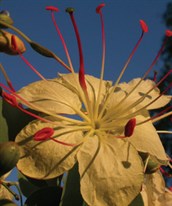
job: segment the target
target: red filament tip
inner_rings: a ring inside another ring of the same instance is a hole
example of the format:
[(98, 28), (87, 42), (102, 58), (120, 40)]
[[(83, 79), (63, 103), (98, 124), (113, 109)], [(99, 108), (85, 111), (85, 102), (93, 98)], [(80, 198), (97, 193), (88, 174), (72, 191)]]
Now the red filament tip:
[(44, 9), (51, 11), (58, 12), (60, 10), (56, 7), (52, 6), (46, 6), (46, 8)]
[(136, 125), (136, 118), (133, 118), (129, 120), (125, 126), (125, 133), (124, 131), (125, 137), (129, 137), (132, 136), (132, 135), (134, 131), (134, 129)]
[(84, 60), (83, 55), (82, 46), (80, 37), (77, 25), (76, 26), (76, 22), (73, 14), (74, 10), (73, 8), (67, 8), (66, 11), (67, 12), (71, 15), (70, 16), (74, 29), (77, 41), (79, 53), (80, 66), (79, 69), (79, 82), (82, 88), (85, 92), (87, 92), (87, 88), (85, 78), (84, 64)]
[(44, 141), (48, 139), (54, 134), (54, 130), (52, 128), (46, 127), (40, 130), (34, 134), (34, 140), (37, 141)]
[(96, 9), (96, 13), (100, 13), (102, 8), (105, 6), (105, 3), (101, 3), (103, 4), (98, 5)]
[(144, 20), (140, 20), (139, 23), (140, 21), (140, 25), (141, 27), (143, 32), (148, 32), (148, 27)]
[(8, 102), (11, 106), (16, 107), (18, 107), (18, 104), (14, 95), (13, 97), (12, 95), (5, 92), (2, 92), (2, 96), (6, 102)]
[(15, 35), (12, 35), (11, 38), (11, 43), (12, 47), (16, 52), (18, 49), (18, 47), (16, 42)]
[(166, 30), (165, 34), (167, 37), (171, 37), (172, 35), (172, 31), (168, 30)]

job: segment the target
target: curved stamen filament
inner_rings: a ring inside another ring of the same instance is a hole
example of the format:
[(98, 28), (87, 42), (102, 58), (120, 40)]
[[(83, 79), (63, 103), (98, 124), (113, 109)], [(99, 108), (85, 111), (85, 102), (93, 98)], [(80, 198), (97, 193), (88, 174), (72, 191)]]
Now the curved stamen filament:
[[(128, 111), (140, 104), (147, 96), (152, 91), (162, 83), (172, 72), (172, 70), (170, 70), (161, 80), (150, 89), (141, 97), (135, 102), (127, 107), (124, 108), (124, 110), (122, 105), (125, 105), (123, 104), (119, 107), (120, 106), (116, 107), (116, 108), (114, 113), (112, 115), (111, 113), (111, 118), (109, 119), (113, 119), (117, 114), (118, 112), (118, 115), (123, 114)], [(152, 101), (143, 107), (139, 109), (133, 113), (125, 117), (130, 118), (132, 118), (134, 114), (136, 114), (142, 110), (146, 108), (152, 104), (156, 101), (165, 93), (166, 93), (169, 88), (171, 88), (172, 84), (172, 82), (161, 94)], [(109, 116), (108, 114), (103, 117), (103, 120), (107, 119)]]
[(104, 108), (101, 111), (99, 115), (99, 119), (101, 118), (104, 112), (104, 110), (105, 110), (109, 100), (111, 96), (115, 90), (117, 86), (129, 64), (131, 60), (134, 55), (134, 54), (139, 46), (142, 40), (145, 33), (146, 32), (148, 31), (146, 23), (142, 20), (140, 20), (140, 24), (142, 29), (142, 32), (140, 37), (133, 49), (122, 70), (121, 71), (121, 72), (119, 76), (111, 90), (111, 91), (108, 96), (104, 104)]
[(79, 33), (76, 22), (74, 16), (73, 11), (74, 13), (74, 9), (72, 8), (67, 8), (66, 11), (67, 12), (69, 13), (71, 21), (72, 21), (72, 25), (73, 25), (77, 41), (79, 53), (79, 62), (80, 60), (79, 67), (79, 82), (82, 89), (84, 93), (86, 101), (84, 101), (85, 106), (87, 111), (88, 111), (88, 115), (91, 117), (89, 118), (93, 120), (93, 111), (92, 111), (93, 109), (90, 104), (90, 101), (88, 95), (86, 83), (85, 76), (84, 61), (82, 47), (81, 41)]
[(172, 131), (162, 130), (157, 130), (157, 133), (162, 134), (172, 134)]
[(0, 68), (8, 85), (10, 89), (14, 92), (15, 92), (15, 90), (10, 79), (7, 74), (4, 68), (0, 62)]
[(96, 8), (96, 12), (100, 15), (101, 26), (102, 30), (102, 64), (101, 71), (100, 80), (98, 92), (98, 95), (95, 107), (94, 118), (97, 118), (98, 114), (98, 110), (100, 102), (100, 97), (102, 86), (104, 75), (105, 59), (106, 46), (105, 37), (105, 33), (104, 24), (103, 15), (101, 10), (105, 5), (106, 4), (101, 4)]
[(55, 7), (53, 7), (49, 8), (51, 7), (46, 7), (46, 9), (51, 11), (51, 17), (56, 30), (59, 36), (63, 46), (64, 50), (66, 54), (66, 56), (68, 60), (70, 68), (70, 72), (74, 72), (74, 71), (71, 59), (67, 48), (66, 43), (57, 24), (55, 19), (54, 12), (54, 11), (56, 12), (59, 10)]
[(47, 81), (40, 73), (40, 72), (37, 71), (33, 66), (34, 65), (30, 65), (32, 64), (25, 58), (17, 47), (16, 40), (15, 42), (15, 37), (16, 36), (12, 35), (12, 42), (11, 40), (14, 49), (17, 51), (20, 57), (25, 63), (27, 65), (28, 65), (31, 70), (39, 76), (42, 80), (46, 80)]
[[(16, 93), (12, 92), (9, 88), (4, 85), (0, 83), (0, 86), (5, 89), (11, 93), (13, 94), (11, 95), (19, 99), (22, 103), (24, 105), (34, 110), (39, 111), (46, 114), (56, 118), (56, 119), (61, 120), (67, 121), (73, 123), (77, 124), (78, 125), (85, 125), (85, 122), (77, 120), (71, 118), (65, 117), (61, 115), (56, 114), (49, 112), (49, 111), (42, 108), (38, 107), (24, 99), (19, 95)], [(43, 118), (42, 121), (48, 121), (48, 122), (50, 121)], [(29, 114), (32, 116), (35, 114)], [(52, 121), (52, 124), (56, 124), (55, 122), (53, 123)], [(39, 119), (39, 115), (38, 118), (36, 117), (38, 119)], [(19, 109), (21, 109), (20, 106)], [(25, 112), (25, 110), (22, 111)]]

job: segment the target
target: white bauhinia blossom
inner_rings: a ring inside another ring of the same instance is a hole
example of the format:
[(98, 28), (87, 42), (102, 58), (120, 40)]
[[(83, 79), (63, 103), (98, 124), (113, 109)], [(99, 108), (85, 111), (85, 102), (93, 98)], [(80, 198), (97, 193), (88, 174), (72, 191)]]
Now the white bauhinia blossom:
[[(76, 34), (79, 48), (80, 60), (80, 66), (78, 74), (74, 71), (64, 40), (57, 26), (57, 30), (60, 35), (69, 63), (69, 67), (60, 61), (71, 73), (67, 74), (59, 74), (57, 78), (51, 79), (46, 79), (36, 72), (43, 79), (30, 84), (24, 87), (17, 92), (13, 90), (10, 95), (3, 91), (4, 99), (24, 112), (34, 116), (35, 120), (29, 123), (17, 136), (15, 140), (21, 148), (21, 157), (16, 167), (26, 176), (37, 179), (50, 179), (58, 176), (70, 170), (78, 161), (80, 177), (81, 193), (86, 203), (91, 206), (128, 206), (136, 196), (140, 193), (144, 179), (145, 166), (142, 157), (143, 154), (153, 158), (157, 165), (168, 165), (169, 161), (153, 123), (171, 114), (170, 112), (151, 117), (148, 110), (160, 108), (168, 104), (171, 100), (171, 96), (165, 95), (165, 91), (161, 93), (158, 87), (171, 72), (171, 71), (161, 80), (157, 83), (146, 78), (160, 54), (157, 55), (151, 66), (142, 78), (136, 78), (129, 82), (120, 82), (122, 76), (128, 65), (144, 34), (148, 29), (144, 21), (140, 19), (140, 23), (142, 30), (142, 34), (120, 74), (119, 78), (115, 82), (103, 80), (104, 70), (105, 49), (104, 26), (101, 8), (105, 5), (103, 4), (97, 7), (96, 12), (100, 14), (103, 34), (103, 45), (102, 66), (100, 78), (89, 75), (85, 75), (84, 70), (82, 50), (80, 39), (73, 14), (73, 9), (68, 9)], [(25, 109), (26, 107), (38, 112), (40, 114), (34, 114)], [(57, 11), (54, 7), (47, 7), (47, 10)], [(37, 45), (33, 44), (37, 51), (41, 48)], [(170, 30), (166, 36), (171, 36)]]

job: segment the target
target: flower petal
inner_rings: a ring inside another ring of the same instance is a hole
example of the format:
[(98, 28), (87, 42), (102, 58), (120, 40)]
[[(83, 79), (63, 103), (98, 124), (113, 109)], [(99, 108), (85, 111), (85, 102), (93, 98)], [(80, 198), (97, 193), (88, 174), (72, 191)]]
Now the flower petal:
[(99, 142), (98, 137), (94, 136), (89, 138), (81, 147), (77, 154), (77, 158), (79, 163), (79, 171), (81, 178), (81, 193), (84, 199), (88, 205), (95, 206), (107, 206), (111, 205), (116, 206), (122, 206), (127, 205), (138, 195), (140, 191), (143, 178), (143, 166), (138, 154), (134, 147), (128, 142), (112, 137), (108, 137)]
[[(159, 171), (150, 175), (146, 175), (145, 180), (145, 186), (144, 184), (146, 194), (147, 194), (148, 201), (148, 205), (153, 206), (166, 206), (165, 195), (165, 183), (163, 178)], [(145, 198), (144, 201), (145, 203)]]
[(40, 179), (48, 179), (56, 177), (68, 170), (72, 168), (76, 161), (76, 158), (75, 158), (78, 147), (66, 146), (51, 140), (43, 141), (37, 141), (33, 140), (33, 135), (38, 131), (43, 128), (48, 127), (52, 127), (55, 131), (52, 137), (57, 136), (57, 140), (67, 143), (77, 144), (81, 142), (82, 138), (82, 133), (79, 131), (73, 132), (69, 132), (69, 128), (64, 127), (68, 126), (60, 122), (56, 122), (58, 126), (48, 123), (44, 123), (36, 120), (27, 125), (16, 137), (16, 142), (21, 146), (22, 150), (22, 156), (17, 165), (18, 169), (25, 175), (33, 178)]
[[(100, 79), (97, 78), (90, 75), (85, 75), (87, 88), (88, 95), (91, 102), (95, 102), (95, 98), (96, 100), (98, 96), (99, 87), (100, 83)], [(72, 74), (59, 74), (61, 78), (62, 78), (65, 85), (68, 86), (69, 89), (72, 89), (78, 92), (79, 95), (78, 84), (79, 86), (78, 75), (77, 73), (75, 79)], [(101, 94), (100, 100), (102, 100), (105, 96), (106, 93), (109, 87), (110, 87), (112, 83), (109, 81), (103, 81), (101, 92), (100, 96)]]
[[(128, 141), (130, 141), (138, 151), (147, 153), (156, 157), (158, 160), (167, 162), (168, 158), (167, 157), (164, 149), (156, 130), (150, 120), (147, 122), (136, 126), (133, 134), (129, 139), (128, 137)], [(144, 121), (146, 118), (140, 115), (141, 116), (137, 116), (136, 119), (137, 123)]]
[[(147, 80), (143, 80), (135, 90), (127, 97), (126, 101), (121, 102), (126, 108), (126, 105), (130, 105), (140, 99), (140, 98), (145, 96), (144, 100), (141, 102), (140, 102), (138, 106), (141, 107), (142, 107), (148, 104), (158, 97), (160, 93), (160, 91), (156, 86), (149, 94), (145, 95), (148, 91), (155, 86), (155, 82), (152, 81), (148, 79)], [(162, 95), (162, 96), (146, 108), (148, 109), (148, 110), (160, 108), (164, 106), (170, 102), (172, 97), (167, 95)], [(140, 78), (135, 78), (137, 79), (134, 79), (128, 83), (122, 83), (118, 85), (118, 88), (126, 94), (127, 94), (134, 89), (133, 88), (137, 85), (140, 80)], [(114, 96), (116, 95), (114, 92)]]
[(81, 103), (77, 95), (72, 91), (67, 88), (63, 85), (61, 84), (61, 80), (57, 78), (50, 80), (46, 81), (44, 80), (35, 82), (25, 87), (18, 91), (18, 95), (19, 95), (23, 98), (37, 107), (40, 108), (40, 111), (45, 111), (44, 107), (47, 111), (56, 113), (75, 114), (75, 109), (77, 109), (81, 108)]

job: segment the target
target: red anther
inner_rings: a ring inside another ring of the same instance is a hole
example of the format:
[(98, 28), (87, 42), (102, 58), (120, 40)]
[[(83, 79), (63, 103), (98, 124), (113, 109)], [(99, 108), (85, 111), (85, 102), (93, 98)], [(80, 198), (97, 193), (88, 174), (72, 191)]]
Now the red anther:
[(166, 30), (165, 34), (167, 37), (171, 37), (172, 35), (172, 31), (168, 30)]
[(15, 35), (12, 35), (11, 38), (11, 43), (12, 47), (16, 52), (18, 49), (18, 47), (16, 41)]
[(103, 4), (98, 5), (96, 9), (96, 13), (100, 13), (102, 8), (105, 6), (105, 3), (101, 3)]
[(54, 130), (52, 128), (46, 127), (42, 129), (35, 133), (33, 139), (36, 141), (43, 141), (48, 139), (54, 134)]
[(140, 25), (141, 27), (143, 32), (148, 32), (148, 27), (144, 20), (140, 20), (139, 23), (140, 21)]
[(136, 118), (133, 118), (129, 120), (125, 126), (125, 132), (124, 133), (125, 137), (129, 137), (132, 136), (132, 135), (134, 131), (134, 129), (136, 125)]
[(56, 12), (60, 11), (59, 10), (57, 7), (51, 6), (46, 6), (46, 8), (44, 9)]
[(18, 104), (16, 100), (15, 96), (12, 95), (5, 92), (2, 92), (2, 96), (6, 102), (8, 102), (11, 106), (16, 107), (18, 107)]

